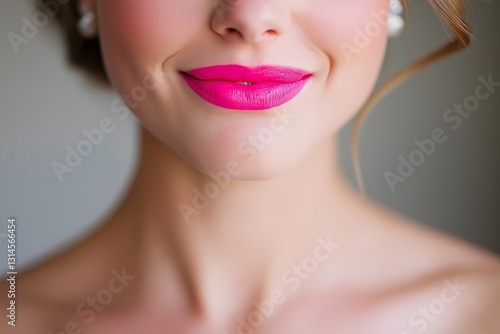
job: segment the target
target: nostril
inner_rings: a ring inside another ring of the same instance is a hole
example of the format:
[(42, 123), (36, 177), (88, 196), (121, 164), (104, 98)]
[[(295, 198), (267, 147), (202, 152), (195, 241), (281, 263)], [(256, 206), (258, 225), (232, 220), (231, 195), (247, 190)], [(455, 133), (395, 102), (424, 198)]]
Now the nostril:
[(234, 28), (227, 28), (227, 31), (230, 33), (236, 32), (238, 30)]
[(277, 36), (278, 34), (279, 33), (275, 30), (268, 30), (266, 33), (269, 35), (273, 36)]

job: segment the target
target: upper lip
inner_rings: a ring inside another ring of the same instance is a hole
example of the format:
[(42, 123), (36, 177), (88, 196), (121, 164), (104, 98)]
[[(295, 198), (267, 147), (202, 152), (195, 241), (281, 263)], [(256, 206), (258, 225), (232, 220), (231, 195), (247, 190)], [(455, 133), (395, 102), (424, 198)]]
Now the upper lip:
[(249, 82), (253, 83), (264, 82), (291, 83), (298, 81), (306, 77), (311, 75), (311, 73), (300, 69), (290, 67), (278, 66), (264, 66), (252, 67), (252, 68), (240, 65), (218, 65), (214, 66), (199, 68), (187, 71), (181, 71), (181, 73), (186, 73), (199, 80), (219, 80), (235, 82)]

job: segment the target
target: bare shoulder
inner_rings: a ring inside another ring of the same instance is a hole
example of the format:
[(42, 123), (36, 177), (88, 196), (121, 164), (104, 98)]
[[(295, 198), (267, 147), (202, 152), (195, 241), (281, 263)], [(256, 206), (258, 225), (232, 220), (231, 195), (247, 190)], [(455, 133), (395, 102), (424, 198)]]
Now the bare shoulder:
[(477, 332), (477, 333), (492, 334), (500, 333), (500, 271), (497, 267), (490, 270), (480, 271), (472, 271), (463, 274), (468, 288), (467, 294), (464, 294), (464, 300), (449, 316), (449, 320), (455, 320), (455, 324), (448, 326), (457, 334)]
[(393, 295), (386, 296), (375, 314), (378, 321), (385, 319), (384, 324), (378, 323), (383, 329), (387, 330), (387, 324), (392, 324), (390, 331), (399, 334), (427, 333), (432, 334), (468, 334), (472, 333), (491, 334), (500, 334), (500, 320), (498, 316), (500, 309), (500, 271), (492, 267), (490, 270), (450, 271), (437, 274), (428, 280), (422, 280), (414, 286), (407, 286), (405, 290)]
[[(0, 282), (0, 293), (2, 297), (11, 294), (11, 298), (0, 298), (0, 310), (8, 309), (9, 321), (1, 321), (0, 326), (0, 333), (14, 334), (35, 333), (49, 334), (54, 333), (77, 333), (77, 325), (74, 321), (77, 302), (85, 300), (84, 296), (91, 296), (89, 290), (94, 289), (92, 285), (92, 278), (98, 277), (89, 268), (83, 257), (79, 256), (79, 248), (73, 247), (31, 267), (24, 270), (17, 275), (12, 277), (8, 276)], [(6, 314), (2, 311), (2, 320), (7, 319)], [(99, 272), (99, 268), (95, 270)]]
[(500, 258), (495, 254), (469, 243), (408, 220), (393, 217), (390, 223), (391, 229), (385, 230), (384, 244), (389, 245), (385, 251), (386, 260), (382, 261), (389, 268), (394, 267), (389, 283), (378, 298), (374, 298), (375, 309), (371, 323), (385, 332), (400, 334), (426, 333), (433, 334), (468, 334), (472, 333), (491, 334), (500, 334)]
[(7, 334), (42, 333), (49, 334), (48, 327), (49, 323), (57, 314), (50, 311), (50, 306), (38, 300), (27, 291), (26, 293), (21, 292), (24, 286), (22, 276), (16, 277), (8, 277), (0, 283), (0, 292), (2, 296), (8, 296), (8, 298), (0, 298), (0, 308), (2, 311), (2, 321), (0, 324), (0, 332)]

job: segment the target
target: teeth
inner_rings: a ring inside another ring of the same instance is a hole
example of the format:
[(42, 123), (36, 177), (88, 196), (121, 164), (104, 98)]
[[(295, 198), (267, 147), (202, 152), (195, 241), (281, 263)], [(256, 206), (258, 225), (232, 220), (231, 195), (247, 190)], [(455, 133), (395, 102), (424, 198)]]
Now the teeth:
[(242, 85), (251, 85), (254, 83), (250, 82), (235, 82)]

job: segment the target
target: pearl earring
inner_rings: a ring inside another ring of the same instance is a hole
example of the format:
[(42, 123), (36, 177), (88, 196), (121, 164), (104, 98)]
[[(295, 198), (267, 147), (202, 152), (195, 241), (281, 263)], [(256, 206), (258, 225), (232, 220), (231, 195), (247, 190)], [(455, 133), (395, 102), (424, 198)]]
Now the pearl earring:
[(396, 37), (400, 35), (403, 31), (405, 26), (405, 22), (403, 18), (403, 14), (404, 10), (401, 0), (390, 0), (390, 12), (388, 17), (387, 30), (389, 37)]
[(78, 6), (78, 10), (80, 17), (77, 23), (77, 29), (82, 36), (87, 39), (91, 39), (97, 37), (97, 24), (95, 15), (89, 7), (88, 3), (83, 2)]

